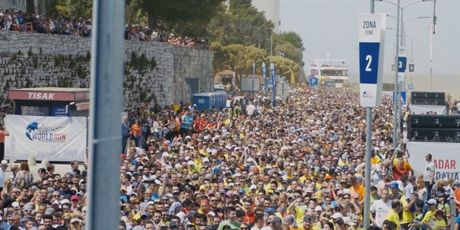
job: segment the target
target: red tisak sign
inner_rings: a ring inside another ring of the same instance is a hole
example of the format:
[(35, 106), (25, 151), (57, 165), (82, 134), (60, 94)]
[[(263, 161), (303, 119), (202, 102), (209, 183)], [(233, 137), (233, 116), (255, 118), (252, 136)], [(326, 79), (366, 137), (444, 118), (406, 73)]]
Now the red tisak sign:
[(78, 95), (77, 96), (75, 92), (59, 92), (35, 91), (15, 90), (10, 90), (8, 93), (8, 98), (12, 100), (32, 100), (53, 101), (78, 101), (86, 98), (84, 96), (80, 94)]

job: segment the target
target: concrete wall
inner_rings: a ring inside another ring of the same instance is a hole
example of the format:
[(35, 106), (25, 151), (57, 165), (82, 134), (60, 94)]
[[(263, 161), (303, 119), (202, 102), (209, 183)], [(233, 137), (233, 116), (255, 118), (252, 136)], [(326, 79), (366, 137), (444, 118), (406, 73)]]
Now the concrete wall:
[[(140, 104), (148, 103), (151, 107), (156, 104), (165, 105), (182, 101), (188, 103), (195, 84), (199, 92), (211, 91), (213, 89), (212, 76), (213, 72), (211, 51), (170, 46), (163, 43), (152, 42), (126, 41), (125, 46), (124, 93), (124, 104), (126, 108), (133, 108)], [(89, 87), (89, 73), (90, 47), (91, 39), (75, 36), (43, 34), (20, 32), (0, 32), (0, 100), (6, 99), (6, 90), (13, 88), (50, 86), (67, 87)]]
[(25, 0), (0, 0), (0, 8), (5, 9), (10, 9), (26, 11), (27, 5), (27, 1)]

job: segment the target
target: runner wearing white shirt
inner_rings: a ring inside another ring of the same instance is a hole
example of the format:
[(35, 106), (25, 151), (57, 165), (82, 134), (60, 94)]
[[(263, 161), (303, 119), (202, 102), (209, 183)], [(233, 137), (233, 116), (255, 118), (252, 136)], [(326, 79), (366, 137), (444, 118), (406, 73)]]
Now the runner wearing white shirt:
[(432, 156), (430, 153), (425, 156), (427, 162), (428, 162), (426, 166), (425, 165), (425, 170), (423, 174), (423, 177), (426, 189), (427, 189), (427, 199), (425, 200), (429, 200), (431, 197), (431, 191), (434, 183), (435, 173), (435, 167), (433, 162), (432, 161)]
[(415, 177), (413, 176), (409, 176), (407, 180), (407, 182), (404, 188), (405, 193), (405, 197), (408, 199), (411, 199), (412, 195), (414, 192), (414, 188), (413, 183), (415, 183)]
[(2, 160), (1, 162), (0, 177), (0, 191), (3, 191), (5, 176), (5, 172), (8, 166), (8, 162), (6, 160)]
[(371, 215), (371, 219), (375, 226), (377, 226), (381, 228), (385, 219), (386, 214), (391, 210), (391, 200), (388, 199), (388, 189), (384, 189), (382, 190), (381, 191), (381, 199), (377, 200), (371, 205), (370, 209), (371, 213), (373, 213), (376, 215), (373, 219)]

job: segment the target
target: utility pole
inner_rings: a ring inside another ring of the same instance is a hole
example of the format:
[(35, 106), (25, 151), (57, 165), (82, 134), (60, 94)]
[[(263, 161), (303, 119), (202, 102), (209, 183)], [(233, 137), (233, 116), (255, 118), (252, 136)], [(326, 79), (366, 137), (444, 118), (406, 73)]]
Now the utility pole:
[(91, 84), (89, 140), (90, 151), (89, 160), (89, 184), (88, 191), (89, 197), (87, 225), (87, 229), (91, 230), (104, 229), (118, 229), (120, 221), (119, 191), (120, 187), (120, 160), (118, 156), (121, 152), (121, 129), (122, 93), (124, 46), (123, 36), (125, 1), (103, 0), (94, 0), (93, 7), (93, 15), (91, 53)]
[[(364, 209), (364, 229), (368, 229), (370, 225), (370, 190), (371, 184), (370, 186), (371, 163), (372, 139), (372, 107), (366, 107), (366, 141), (365, 164), (365, 186)], [(370, 0), (370, 13), (373, 14), (375, 13), (375, 0)]]
[(398, 79), (399, 61), (399, 52), (400, 46), (399, 48), (400, 30), (400, 14), (401, 10), (400, 4), (400, 0), (397, 0), (397, 18), (396, 39), (396, 44), (395, 65), (395, 81), (394, 92), (393, 113), (393, 136), (392, 134), (393, 142), (393, 147), (395, 150), (398, 144), (398, 129), (397, 131), (398, 123), (398, 107), (399, 95), (398, 91), (399, 85)]

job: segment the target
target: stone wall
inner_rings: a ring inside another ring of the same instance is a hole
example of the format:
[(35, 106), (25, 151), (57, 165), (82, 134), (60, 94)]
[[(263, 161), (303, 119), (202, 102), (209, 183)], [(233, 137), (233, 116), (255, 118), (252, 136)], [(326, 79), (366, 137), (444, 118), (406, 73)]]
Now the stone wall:
[[(182, 47), (175, 47), (162, 43), (152, 42), (126, 41), (125, 46), (124, 91), (124, 104), (126, 108), (133, 108), (142, 103), (148, 103), (152, 108), (155, 104), (164, 105), (179, 102), (188, 102), (192, 93), (209, 91), (213, 89), (212, 73), (212, 53), (208, 50), (193, 49)], [(90, 49), (91, 39), (76, 36), (15, 32), (0, 32), (0, 101), (5, 102), (7, 90), (13, 88), (53, 86), (58, 87), (89, 87), (90, 79), (89, 80)]]
[(10, 9), (26, 11), (27, 7), (27, 1), (25, 0), (0, 0), (0, 8), (5, 9)]

